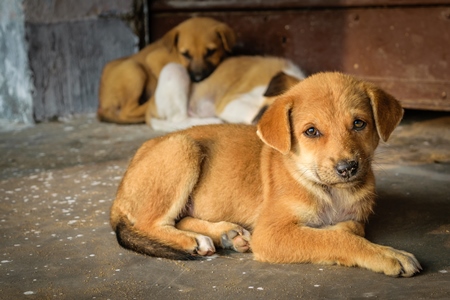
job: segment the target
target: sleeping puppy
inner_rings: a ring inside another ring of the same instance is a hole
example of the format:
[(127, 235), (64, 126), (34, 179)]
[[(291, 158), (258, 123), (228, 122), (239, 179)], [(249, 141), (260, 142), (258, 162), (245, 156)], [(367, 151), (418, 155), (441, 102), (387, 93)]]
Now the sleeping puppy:
[(320, 73), (305, 79), (277, 98), (262, 116), (257, 126), (235, 124), (198, 126), (148, 141), (138, 150), (123, 178), (111, 210), (110, 220), (120, 245), (143, 254), (173, 259), (190, 259), (213, 254), (217, 248), (227, 248), (242, 252), (252, 250), (255, 260), (273, 263), (314, 263), (361, 267), (391, 276), (410, 277), (422, 268), (411, 253), (372, 243), (364, 238), (364, 223), (371, 214), (375, 196), (375, 180), (371, 165), (375, 149), (380, 139), (386, 141), (402, 118), (403, 110), (396, 99), (373, 85), (340, 73)]
[(144, 123), (147, 108), (157, 116), (155, 104), (152, 98), (154, 93), (161, 70), (167, 64), (173, 62), (180, 64), (185, 68), (192, 82), (198, 82), (209, 76), (226, 55), (230, 53), (235, 43), (235, 35), (233, 30), (225, 24), (209, 18), (192, 18), (183, 22), (168, 32), (160, 39), (131, 56), (111, 61), (105, 65), (101, 78), (99, 90), (99, 107), (97, 112), (98, 120), (117, 123)]
[(157, 116), (148, 112), (146, 122), (157, 130), (170, 131), (188, 128), (189, 126), (225, 122), (251, 124), (265, 106), (269, 105), (275, 95), (279, 95), (305, 76), (297, 66), (287, 59), (276, 57), (248, 56), (239, 56), (225, 59), (210, 76), (201, 82), (190, 84), (190, 79), (185, 69), (175, 64), (167, 64), (161, 73), (160, 78), (155, 94), (155, 101), (157, 109)]

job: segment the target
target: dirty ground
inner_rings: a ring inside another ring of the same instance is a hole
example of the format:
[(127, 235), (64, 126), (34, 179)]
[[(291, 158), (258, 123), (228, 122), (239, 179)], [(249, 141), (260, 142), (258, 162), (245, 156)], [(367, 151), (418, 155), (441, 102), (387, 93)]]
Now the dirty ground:
[(424, 268), (423, 273), (411, 278), (392, 278), (363, 269), (305, 264), (287, 265), (274, 265), (253, 261), (251, 255), (220, 251), (219, 256), (199, 261), (180, 262), (142, 256), (120, 248), (109, 225), (108, 214), (118, 184), (130, 158), (142, 142), (160, 134), (143, 125), (121, 126), (96, 122), (94, 116), (82, 116), (59, 122), (38, 124), (34, 127), (0, 133), (0, 299), (277, 299), (339, 299), (362, 298), (393, 299), (450, 299), (450, 115), (446, 113), (409, 112), (388, 143), (380, 146), (377, 152), (375, 164), (379, 197), (375, 211), (367, 227), (367, 237), (372, 241), (406, 250), (415, 254)]

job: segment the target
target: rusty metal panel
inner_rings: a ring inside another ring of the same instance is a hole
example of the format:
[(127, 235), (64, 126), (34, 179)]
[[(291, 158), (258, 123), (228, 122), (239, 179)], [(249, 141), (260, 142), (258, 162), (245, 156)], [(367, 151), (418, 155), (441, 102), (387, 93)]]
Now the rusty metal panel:
[(360, 7), (335, 9), (323, 8), (316, 9), (266, 10), (257, 11), (247, 10), (213, 11), (203, 12), (151, 12), (151, 30), (153, 38), (160, 37), (169, 29), (185, 19), (194, 15), (210, 16), (226, 22), (236, 30), (239, 42), (236, 48), (237, 54), (256, 54), (277, 55), (290, 58), (310, 74), (321, 71), (336, 70), (356, 75), (378, 84), (399, 99), (406, 108), (450, 111), (450, 64), (450, 5), (432, 6), (413, 6)]

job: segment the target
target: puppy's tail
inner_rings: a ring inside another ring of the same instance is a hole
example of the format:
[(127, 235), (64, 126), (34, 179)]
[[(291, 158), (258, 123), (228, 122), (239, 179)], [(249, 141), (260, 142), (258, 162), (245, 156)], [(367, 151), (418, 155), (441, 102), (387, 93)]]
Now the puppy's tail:
[(150, 256), (158, 257), (176, 260), (197, 260), (199, 257), (187, 252), (170, 247), (150, 238), (142, 233), (136, 230), (131, 223), (125, 216), (121, 216), (115, 224), (113, 225), (119, 245), (126, 249), (134, 251), (138, 253)]

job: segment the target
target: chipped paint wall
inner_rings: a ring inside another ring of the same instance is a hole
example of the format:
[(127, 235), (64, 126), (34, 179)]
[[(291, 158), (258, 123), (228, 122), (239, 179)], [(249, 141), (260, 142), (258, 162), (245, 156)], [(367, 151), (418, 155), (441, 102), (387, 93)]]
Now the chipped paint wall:
[(97, 107), (98, 84), (102, 68), (107, 61), (135, 53), (138, 49), (139, 40), (132, 28), (135, 24), (134, 5), (142, 5), (143, 1), (137, 0), (0, 0), (0, 131), (15, 128), (10, 126), (19, 123), (26, 124), (57, 119), (75, 114), (94, 113)]
[(0, 3), (0, 130), (4, 129), (9, 125), (18, 123), (29, 124), (33, 124), (32, 99), (32, 86), (27, 54), (27, 44), (25, 38), (25, 28), (24, 15), (22, 5), (22, 0), (2, 0)]

